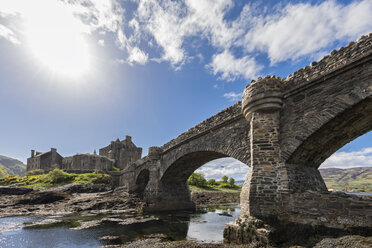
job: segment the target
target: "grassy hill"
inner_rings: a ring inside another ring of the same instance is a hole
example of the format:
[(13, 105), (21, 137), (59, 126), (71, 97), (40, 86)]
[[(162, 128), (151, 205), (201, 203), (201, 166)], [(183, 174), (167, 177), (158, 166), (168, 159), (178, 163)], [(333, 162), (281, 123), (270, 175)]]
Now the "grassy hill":
[(346, 191), (350, 190), (356, 192), (372, 192), (372, 167), (357, 167), (355, 168), (343, 169), (333, 168), (319, 169), (320, 172), (329, 190), (330, 189)]
[(7, 172), (7, 174), (12, 175), (18, 175), (23, 176), (25, 173), (26, 169), (26, 165), (24, 164), (20, 161), (16, 159), (15, 159), (0, 155), (0, 168), (1, 168)]

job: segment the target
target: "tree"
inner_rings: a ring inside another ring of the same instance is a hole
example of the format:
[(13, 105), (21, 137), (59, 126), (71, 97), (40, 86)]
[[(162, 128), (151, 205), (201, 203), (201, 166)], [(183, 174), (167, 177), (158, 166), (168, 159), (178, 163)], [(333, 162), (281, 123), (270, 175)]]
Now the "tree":
[(235, 183), (235, 182), (234, 178), (230, 177), (229, 180), (229, 182), (228, 182), (230, 186), (230, 187), (234, 187)]
[(207, 184), (211, 186), (215, 186), (216, 184), (216, 180), (215, 179), (212, 179), (208, 180)]
[(228, 178), (225, 174), (222, 178), (222, 180), (225, 184), (226, 182), (227, 184)]
[(192, 173), (192, 175), (190, 176), (188, 180), (188, 184), (191, 185), (199, 187), (205, 187), (207, 186), (207, 182), (205, 178), (202, 174), (198, 173)]

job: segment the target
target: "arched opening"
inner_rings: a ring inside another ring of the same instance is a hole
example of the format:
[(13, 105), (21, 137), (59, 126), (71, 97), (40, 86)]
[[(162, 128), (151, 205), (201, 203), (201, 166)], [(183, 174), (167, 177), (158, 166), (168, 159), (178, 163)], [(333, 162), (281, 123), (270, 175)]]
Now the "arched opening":
[(286, 162), (288, 173), (290, 177), (288, 188), (294, 192), (300, 192), (308, 190), (317, 191), (327, 191), (327, 188), (321, 175), (318, 169), (322, 163), (337, 151), (350, 142), (367, 133), (372, 130), (372, 97), (367, 97), (366, 99), (348, 108), (339, 114), (309, 135), (296, 149), (290, 156)]
[[(172, 199), (172, 201), (168, 201), (166, 206), (159, 204), (163, 207), (171, 209), (178, 209), (195, 208), (195, 204), (191, 200), (189, 187), (187, 181), (191, 174), (198, 169), (203, 170), (202, 166), (205, 165), (209, 171), (213, 165), (218, 163), (221, 164), (218, 169), (222, 170), (222, 172), (226, 171), (226, 167), (222, 164), (224, 160), (218, 160), (220, 159), (230, 157), (227, 155), (219, 152), (209, 151), (200, 151), (198, 152), (194, 152), (183, 155), (171, 164), (166, 167), (160, 181), (160, 191), (158, 198), (164, 201), (167, 199)], [(227, 168), (233, 167), (233, 162), (241, 164), (238, 160), (231, 158), (227, 160), (230, 164)], [(212, 177), (217, 175), (208, 175), (208, 179), (212, 179)], [(217, 161), (218, 162), (212, 162), (210, 161)], [(248, 172), (248, 166), (246, 165)], [(244, 176), (239, 177), (243, 178)], [(215, 178), (218, 179), (222, 178)]]
[(329, 157), (348, 143), (369, 132), (372, 131), (372, 97), (367, 97), (367, 98), (354, 106), (347, 109), (330, 121), (324, 125), (318, 130), (311, 135), (296, 149), (288, 160), (287, 163), (307, 166), (317, 168)]
[[(207, 151), (191, 153), (183, 156), (174, 162), (163, 175), (162, 184), (166, 190), (169, 198), (170, 194), (172, 199), (167, 202), (167, 208), (174, 204), (180, 204), (173, 209), (180, 209), (187, 206), (187, 202), (193, 202), (198, 207), (203, 209), (203, 214), (196, 212), (198, 222), (190, 222), (187, 236), (192, 238), (205, 240), (209, 241), (208, 237), (200, 237), (200, 224), (202, 221), (204, 228), (202, 234), (207, 234), (215, 240), (223, 236), (223, 231), (226, 223), (234, 221), (240, 214), (240, 192), (248, 171), (249, 171), (249, 166), (236, 159), (221, 153)], [(189, 186), (187, 181), (192, 173), (198, 173), (202, 174), (206, 184), (202, 187)], [(225, 175), (227, 178), (226, 183), (222, 182)], [(208, 184), (211, 180), (215, 180), (213, 184)], [(234, 180), (232, 187), (230, 179)]]
[(247, 164), (245, 164), (238, 160), (231, 157), (225, 157), (227, 158), (222, 158), (211, 161), (203, 165), (195, 171), (195, 172), (203, 175), (208, 182), (212, 180), (219, 181), (224, 180), (221, 178), (225, 177), (228, 178), (228, 183), (231, 178), (233, 179), (235, 184), (241, 186), (244, 182), (247, 174), (250, 168)]
[(319, 170), (327, 186), (328, 190), (333, 191), (351, 192), (356, 194), (361, 193), (372, 193), (372, 132), (368, 132), (349, 143), (344, 146), (325, 160), (319, 168)]
[(181, 183), (186, 183), (190, 175), (197, 169), (203, 165), (213, 160), (221, 158), (228, 157), (228, 156), (218, 152), (204, 151), (194, 152), (185, 155), (176, 160), (173, 164), (170, 165), (162, 176), (161, 181), (164, 183), (176, 184)]
[(139, 173), (139, 174), (136, 180), (136, 189), (135, 191), (137, 195), (141, 198), (143, 198), (143, 193), (149, 181), (149, 170), (145, 169)]

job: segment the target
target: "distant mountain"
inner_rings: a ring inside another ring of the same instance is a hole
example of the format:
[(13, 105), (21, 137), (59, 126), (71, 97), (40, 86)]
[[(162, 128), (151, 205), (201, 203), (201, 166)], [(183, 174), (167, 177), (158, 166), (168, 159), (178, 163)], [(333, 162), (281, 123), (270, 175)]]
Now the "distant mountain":
[(22, 176), (25, 174), (26, 170), (26, 165), (24, 164), (20, 161), (16, 159), (15, 159), (0, 155), (0, 167), (4, 169), (10, 175), (18, 175)]
[(245, 181), (243, 180), (239, 180), (235, 181), (235, 184), (240, 186), (244, 186), (243, 185)]
[(345, 191), (347, 190), (372, 192), (372, 167), (358, 167), (354, 168), (344, 169), (333, 168), (319, 169), (320, 172), (329, 190), (330, 189), (341, 190)]

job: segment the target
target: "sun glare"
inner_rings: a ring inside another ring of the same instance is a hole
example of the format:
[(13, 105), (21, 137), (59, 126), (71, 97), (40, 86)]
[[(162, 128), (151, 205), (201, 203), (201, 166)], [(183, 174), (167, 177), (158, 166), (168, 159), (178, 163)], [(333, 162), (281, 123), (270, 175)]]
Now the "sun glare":
[(72, 11), (67, 6), (60, 2), (50, 1), (42, 1), (45, 5), (36, 7), (39, 9), (30, 12), (25, 21), (25, 30), (28, 44), (30, 49), (35, 57), (44, 67), (49, 69), (52, 73), (75, 78), (80, 77), (87, 73), (90, 65), (90, 58), (88, 49), (88, 45), (83, 36), (84, 31), (84, 27), (80, 21), (74, 17)]

